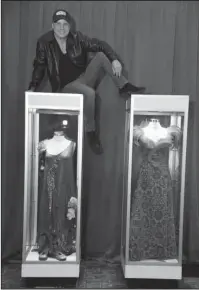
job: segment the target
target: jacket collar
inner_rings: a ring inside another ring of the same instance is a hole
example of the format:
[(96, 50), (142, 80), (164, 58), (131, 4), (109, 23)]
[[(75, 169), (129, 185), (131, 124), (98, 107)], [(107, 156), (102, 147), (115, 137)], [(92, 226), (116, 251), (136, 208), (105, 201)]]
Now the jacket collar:
[[(51, 30), (49, 31), (42, 36), (41, 38), (44, 42), (48, 42), (51, 49), (51, 51), (53, 55), (55, 62), (56, 68), (56, 72), (58, 76), (59, 74), (59, 62), (60, 56), (58, 44), (55, 38), (53, 30)], [(72, 33), (69, 33), (69, 36), (70, 38), (73, 37)], [(67, 44), (68, 46), (68, 43)]]

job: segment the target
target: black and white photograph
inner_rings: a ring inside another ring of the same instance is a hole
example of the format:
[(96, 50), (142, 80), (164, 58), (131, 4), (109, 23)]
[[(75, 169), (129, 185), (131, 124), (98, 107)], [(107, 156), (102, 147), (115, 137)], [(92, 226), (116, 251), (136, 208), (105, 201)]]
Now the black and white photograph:
[(2, 0), (1, 5), (1, 58), (2, 62), (1, 101), (1, 162), (2, 166), (1, 223), (1, 289), (102, 289), (199, 289), (199, 129), (199, 1), (10, 1)]

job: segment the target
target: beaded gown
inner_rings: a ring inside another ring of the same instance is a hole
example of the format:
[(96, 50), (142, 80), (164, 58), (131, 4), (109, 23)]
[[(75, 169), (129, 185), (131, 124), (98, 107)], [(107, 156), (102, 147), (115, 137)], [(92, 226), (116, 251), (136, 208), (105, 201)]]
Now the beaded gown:
[[(68, 204), (71, 197), (76, 197), (76, 185), (74, 176), (73, 157), (74, 152), (73, 148), (75, 143), (72, 141), (68, 148), (61, 153), (57, 155), (51, 155), (46, 152), (44, 173), (40, 177), (39, 199), (38, 218), (38, 235), (37, 239), (38, 243), (38, 251), (41, 252), (47, 249), (50, 254), (56, 251), (67, 254), (75, 238), (74, 220), (67, 220)], [(65, 154), (67, 149), (69, 154)]]
[[(146, 142), (139, 143), (139, 146), (142, 157), (137, 183), (135, 190), (132, 194), (131, 207), (130, 233), (129, 246), (129, 260), (133, 261), (137, 261), (151, 259), (156, 259), (160, 260), (169, 259), (173, 259), (177, 257), (177, 252), (175, 228), (175, 222), (173, 208), (173, 197), (172, 182), (168, 163), (169, 145), (163, 142), (163, 146), (155, 146), (152, 150), (149, 145), (146, 138)], [(140, 136), (145, 133), (141, 132)]]

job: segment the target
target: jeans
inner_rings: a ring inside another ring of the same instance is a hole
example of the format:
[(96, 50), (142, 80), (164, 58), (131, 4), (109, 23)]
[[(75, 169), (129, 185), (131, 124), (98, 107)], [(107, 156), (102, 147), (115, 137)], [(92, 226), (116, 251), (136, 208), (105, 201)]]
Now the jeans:
[(97, 122), (99, 122), (99, 112), (96, 106), (96, 94), (95, 90), (97, 86), (104, 76), (107, 74), (111, 77), (115, 84), (119, 89), (121, 88), (128, 82), (126, 78), (122, 75), (119, 77), (114, 76), (112, 69), (112, 65), (108, 58), (102, 52), (98, 52), (93, 58), (88, 65), (84, 73), (76, 80), (66, 85), (62, 90), (63, 93), (80, 93), (84, 95), (84, 117), (86, 122), (85, 127), (86, 132), (95, 131), (97, 126)]

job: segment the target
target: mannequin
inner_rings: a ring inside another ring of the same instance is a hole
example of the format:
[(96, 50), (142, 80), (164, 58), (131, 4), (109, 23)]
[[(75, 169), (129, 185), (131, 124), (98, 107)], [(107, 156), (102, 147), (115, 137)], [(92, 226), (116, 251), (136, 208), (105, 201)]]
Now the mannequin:
[[(57, 155), (64, 151), (69, 146), (71, 141), (66, 137), (63, 130), (64, 129), (67, 127), (67, 122), (65, 119), (63, 122), (63, 129), (61, 127), (60, 130), (61, 131), (54, 131), (53, 137), (51, 139), (47, 139), (39, 143), (38, 149), (40, 152), (45, 151), (47, 151), (48, 154), (53, 155)], [(58, 130), (58, 128), (56, 129)]]
[(144, 134), (145, 135), (147, 136), (156, 143), (162, 138), (166, 138), (167, 136), (167, 129), (162, 127), (158, 119), (151, 119), (151, 120), (145, 128), (143, 128)]
[(65, 261), (67, 255), (71, 254), (76, 251), (75, 244), (74, 229), (71, 238), (70, 233), (74, 227), (74, 222), (76, 215), (77, 208), (76, 189), (73, 166), (73, 156), (76, 145), (72, 140), (68, 139), (66, 133), (68, 126), (68, 121), (65, 120), (56, 124), (53, 129), (53, 137), (42, 141), (38, 145), (39, 154), (45, 153), (45, 166), (42, 165), (44, 170), (39, 193), (38, 224), (38, 244), (39, 260), (46, 261), (48, 257), (53, 258), (59, 261)]
[(181, 136), (181, 130), (176, 126), (171, 126), (167, 128), (162, 127), (158, 119), (151, 119), (149, 122), (147, 121), (142, 122), (139, 126), (134, 126), (134, 145), (139, 146), (142, 156), (142, 160), (139, 172), (139, 175), (135, 191), (132, 193), (131, 210), (129, 249), (129, 259), (135, 261), (147, 260), (151, 259), (160, 260), (168, 260), (177, 258), (177, 251), (175, 231), (175, 225), (173, 209), (173, 195), (171, 177), (168, 164), (168, 158), (169, 148), (176, 148), (180, 142)]

